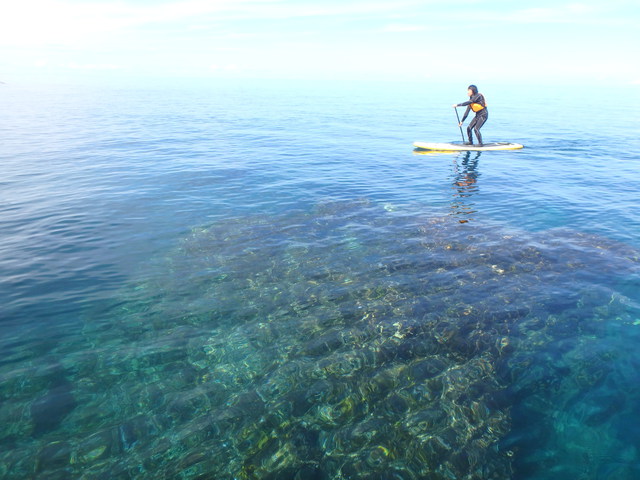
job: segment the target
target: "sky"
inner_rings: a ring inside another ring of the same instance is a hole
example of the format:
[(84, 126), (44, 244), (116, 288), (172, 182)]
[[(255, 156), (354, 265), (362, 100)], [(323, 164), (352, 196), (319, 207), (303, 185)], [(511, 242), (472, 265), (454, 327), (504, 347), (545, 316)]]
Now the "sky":
[(298, 79), (321, 80), (443, 81), (472, 78), (478, 83), (565, 84), (640, 85), (640, 36), (637, 32), (640, 21), (639, 0), (609, 0), (566, 2), (562, 0), (527, 2), (512, 0), (451, 0), (437, 1), (387, 0), (164, 0), (5, 0), (0, 17), (0, 81), (7, 83), (29, 81), (53, 82), (67, 79), (112, 81), (131, 80), (150, 81), (166, 79)]

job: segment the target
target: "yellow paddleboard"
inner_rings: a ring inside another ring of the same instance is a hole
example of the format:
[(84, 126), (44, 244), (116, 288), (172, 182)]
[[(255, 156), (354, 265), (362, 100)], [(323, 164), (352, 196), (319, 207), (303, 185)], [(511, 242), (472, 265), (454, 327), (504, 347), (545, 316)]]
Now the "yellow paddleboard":
[(440, 151), (489, 151), (522, 149), (523, 145), (516, 143), (503, 142), (491, 143), (486, 143), (481, 146), (479, 145), (466, 145), (460, 142), (442, 143), (414, 142), (414, 147), (419, 150)]

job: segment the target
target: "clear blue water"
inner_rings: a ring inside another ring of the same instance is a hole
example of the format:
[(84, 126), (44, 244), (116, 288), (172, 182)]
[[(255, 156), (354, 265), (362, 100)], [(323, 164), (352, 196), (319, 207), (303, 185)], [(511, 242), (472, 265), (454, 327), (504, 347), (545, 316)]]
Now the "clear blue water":
[(460, 138), (450, 104), (464, 100), (458, 86), (243, 83), (136, 89), (1, 86), (0, 97), (0, 478), (432, 479), (469, 478), (558, 479), (636, 479), (640, 473), (640, 353), (640, 216), (638, 212), (640, 96), (636, 88), (597, 91), (549, 88), (526, 92), (510, 87), (486, 91), (491, 117), (483, 130), (485, 141), (517, 141), (527, 146), (521, 151), (421, 155), (411, 149), (412, 141), (451, 141)]

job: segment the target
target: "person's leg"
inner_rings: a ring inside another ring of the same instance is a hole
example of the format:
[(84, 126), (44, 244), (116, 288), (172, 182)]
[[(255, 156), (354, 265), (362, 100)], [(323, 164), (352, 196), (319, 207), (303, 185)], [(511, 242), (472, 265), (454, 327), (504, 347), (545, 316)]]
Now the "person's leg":
[(476, 116), (473, 121), (475, 134), (478, 140), (479, 145), (483, 145), (482, 134), (481, 136), (480, 130), (488, 118), (488, 115), (484, 115), (480, 116)]
[(470, 123), (467, 128), (468, 139), (468, 143), (472, 146), (473, 142), (472, 132), (476, 126), (476, 125), (478, 118), (479, 117), (475, 116)]

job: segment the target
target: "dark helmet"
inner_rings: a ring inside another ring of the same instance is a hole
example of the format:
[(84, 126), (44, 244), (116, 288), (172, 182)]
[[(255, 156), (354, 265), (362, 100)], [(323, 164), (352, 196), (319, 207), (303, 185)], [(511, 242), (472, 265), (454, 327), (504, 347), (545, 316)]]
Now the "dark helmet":
[(472, 90), (472, 91), (474, 95), (478, 93), (478, 89), (477, 86), (472, 84), (473, 85), (469, 85), (468, 89)]

